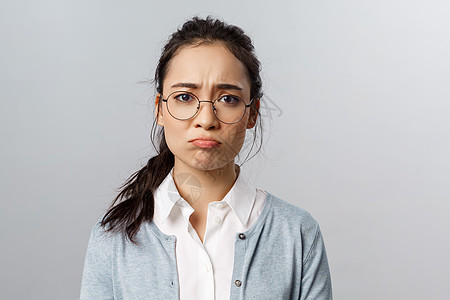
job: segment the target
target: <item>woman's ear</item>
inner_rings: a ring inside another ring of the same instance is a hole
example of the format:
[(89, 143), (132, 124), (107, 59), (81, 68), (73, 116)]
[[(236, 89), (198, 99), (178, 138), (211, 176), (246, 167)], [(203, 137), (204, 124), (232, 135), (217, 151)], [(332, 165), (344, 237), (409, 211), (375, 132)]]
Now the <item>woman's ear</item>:
[(161, 94), (158, 93), (156, 96), (155, 103), (155, 115), (156, 123), (161, 126), (164, 126), (163, 118), (161, 109), (162, 105), (160, 105)]
[(250, 129), (254, 127), (256, 123), (258, 115), (258, 113), (260, 105), (260, 99), (258, 98), (254, 100), (255, 105), (250, 107), (250, 113), (247, 125), (247, 129)]

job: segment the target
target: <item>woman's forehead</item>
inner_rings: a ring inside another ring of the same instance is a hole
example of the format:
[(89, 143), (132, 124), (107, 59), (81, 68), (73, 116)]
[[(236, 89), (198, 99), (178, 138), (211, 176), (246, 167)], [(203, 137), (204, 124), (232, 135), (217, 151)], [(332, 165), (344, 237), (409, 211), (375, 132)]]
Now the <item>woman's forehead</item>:
[(164, 87), (167, 88), (179, 82), (188, 82), (200, 85), (209, 83), (213, 84), (224, 83), (232, 84), (240, 86), (244, 89), (250, 89), (250, 84), (245, 67), (226, 47), (219, 43), (207, 44), (189, 46), (185, 46), (178, 50), (168, 66), (168, 70), (164, 82)]

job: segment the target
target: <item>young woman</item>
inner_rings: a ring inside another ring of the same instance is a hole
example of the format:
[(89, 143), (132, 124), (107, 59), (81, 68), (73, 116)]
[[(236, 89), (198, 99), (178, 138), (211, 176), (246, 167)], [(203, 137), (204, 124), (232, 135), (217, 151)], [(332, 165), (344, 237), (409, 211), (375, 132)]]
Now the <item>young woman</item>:
[[(247, 130), (256, 130), (260, 115), (261, 88), (260, 65), (249, 37), (239, 28), (211, 18), (202, 19), (194, 17), (173, 34), (164, 48), (156, 70), (155, 79), (157, 94), (155, 104), (155, 121), (159, 129), (159, 152), (144, 167), (129, 178), (107, 212), (93, 228), (87, 250), (81, 288), (81, 299), (209, 299), (332, 299), (331, 281), (326, 252), (319, 225), (307, 211), (286, 202), (266, 191), (253, 187), (235, 159), (243, 146)], [(155, 135), (155, 122), (152, 131), (152, 142)]]

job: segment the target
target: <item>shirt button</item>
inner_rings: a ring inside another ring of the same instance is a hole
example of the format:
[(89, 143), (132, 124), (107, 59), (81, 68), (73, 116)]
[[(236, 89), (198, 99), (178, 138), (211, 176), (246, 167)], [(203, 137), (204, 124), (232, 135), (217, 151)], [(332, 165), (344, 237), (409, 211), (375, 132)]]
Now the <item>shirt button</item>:
[(240, 239), (243, 240), (246, 238), (245, 234), (244, 233), (240, 233), (239, 236)]
[(213, 218), (214, 222), (219, 223), (221, 222), (221, 218), (218, 216), (216, 216)]
[(205, 265), (204, 268), (206, 272), (209, 272), (211, 269), (209, 265)]
[(236, 286), (239, 287), (243, 284), (242, 283), (240, 280), (236, 280), (235, 283)]
[(218, 203), (217, 202), (216, 207), (221, 208), (225, 207), (224, 206), (224, 204), (222, 203)]

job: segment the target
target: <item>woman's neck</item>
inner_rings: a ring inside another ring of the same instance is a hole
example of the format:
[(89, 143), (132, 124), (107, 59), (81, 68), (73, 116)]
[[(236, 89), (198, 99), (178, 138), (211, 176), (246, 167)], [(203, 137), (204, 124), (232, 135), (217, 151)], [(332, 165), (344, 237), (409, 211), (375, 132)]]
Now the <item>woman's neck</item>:
[(202, 170), (194, 168), (182, 163), (178, 163), (175, 161), (173, 172), (174, 181), (180, 196), (188, 202), (194, 209), (199, 208), (206, 208), (210, 202), (222, 200), (232, 187), (239, 175), (240, 171), (240, 167), (234, 163), (234, 161), (219, 169), (213, 170)]

